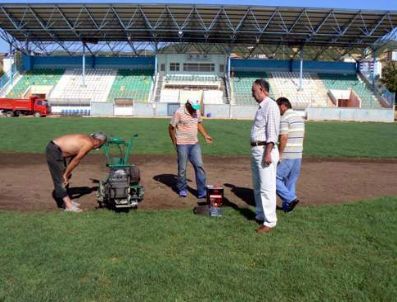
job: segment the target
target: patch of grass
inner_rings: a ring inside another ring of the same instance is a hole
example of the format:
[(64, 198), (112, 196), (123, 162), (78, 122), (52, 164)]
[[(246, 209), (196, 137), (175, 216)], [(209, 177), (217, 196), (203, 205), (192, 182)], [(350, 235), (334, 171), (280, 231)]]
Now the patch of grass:
[[(49, 140), (58, 136), (68, 133), (89, 133), (97, 130), (101, 130), (107, 133), (127, 138), (136, 133), (140, 135), (136, 142), (135, 154), (171, 154), (175, 153), (168, 136), (168, 127), (169, 119), (147, 119), (89, 118), (44, 118), (40, 119), (28, 118), (1, 118), (0, 123), (0, 136), (2, 140), (0, 147), (0, 152), (13, 152), (42, 153)], [(397, 124), (371, 123), (324, 122), (308, 122), (306, 134), (304, 155), (312, 157), (366, 157), (370, 158), (397, 157)], [(238, 155), (246, 155), (250, 154), (249, 140), (250, 128), (253, 121), (221, 120), (205, 120), (204, 124), (208, 131), (214, 137), (214, 143), (210, 145), (202, 144), (204, 154), (229, 156)]]
[(346, 122), (307, 122), (306, 127), (307, 131), (304, 146), (305, 150), (304, 154), (307, 156), (326, 157), (356, 157), (379, 158), (390, 158), (397, 157), (397, 123), (392, 123), (388, 124), (384, 123), (368, 123)]
[(0, 212), (0, 300), (14, 301), (255, 301), (264, 299), (272, 301), (392, 301), (397, 295), (396, 259), (397, 247), (397, 197), (343, 205), (312, 207), (299, 207), (291, 214), (279, 214), (279, 225), (271, 234), (257, 235), (254, 231), (256, 226), (238, 211), (228, 208), (222, 218), (210, 218), (193, 215), (189, 210), (155, 211), (142, 211), (118, 214), (108, 211), (93, 211), (80, 214), (50, 213), (30, 213)]

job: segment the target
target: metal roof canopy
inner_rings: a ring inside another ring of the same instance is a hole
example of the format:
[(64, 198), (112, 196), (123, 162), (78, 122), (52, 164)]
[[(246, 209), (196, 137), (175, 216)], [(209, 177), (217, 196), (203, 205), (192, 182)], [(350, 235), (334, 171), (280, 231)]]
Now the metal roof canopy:
[[(379, 11), (254, 6), (154, 4), (60, 4), (55, 3), (41, 4), (19, 4), (5, 3), (0, 5), (0, 37), (16, 48), (29, 52), (29, 42), (45, 52), (48, 45), (56, 43), (57, 48), (72, 54), (73, 50), (72, 44), (77, 50), (76, 42), (101, 43), (108, 46), (113, 53), (122, 45), (127, 45), (136, 56), (143, 44), (153, 45), (154, 52), (161, 52), (162, 46), (172, 45), (181, 51), (188, 49), (187, 45), (199, 45), (204, 43), (231, 53), (235, 49), (245, 49), (249, 56), (261, 50), (270, 54), (286, 47), (290, 49), (295, 57), (301, 48), (316, 50), (315, 59), (319, 57), (330, 48), (342, 49), (339, 54), (368, 47), (397, 27), (397, 11)], [(93, 54), (92, 47), (87, 48)], [(206, 47), (201, 47), (204, 52)]]

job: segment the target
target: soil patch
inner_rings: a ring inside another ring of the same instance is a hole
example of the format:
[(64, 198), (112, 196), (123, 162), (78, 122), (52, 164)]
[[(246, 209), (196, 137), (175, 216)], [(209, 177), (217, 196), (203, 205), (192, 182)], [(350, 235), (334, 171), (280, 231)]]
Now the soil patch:
[[(358, 201), (359, 200), (397, 194), (396, 178), (397, 160), (389, 159), (385, 160), (321, 159), (309, 159), (303, 159), (302, 171), (297, 190), (301, 202), (300, 206), (318, 204), (325, 204)], [(44, 154), (12, 154), (2, 153), (0, 157), (0, 210), (39, 211), (58, 211), (57, 206), (51, 195), (53, 187), (45, 159)], [(188, 198), (179, 198), (173, 188), (176, 178), (176, 156), (137, 155), (132, 157), (133, 162), (141, 169), (141, 182), (145, 189), (145, 198), (138, 208), (150, 209), (193, 208), (197, 203), (194, 175), (192, 167), (188, 165), (189, 193)], [(205, 156), (204, 160), (209, 184), (224, 184), (226, 204), (235, 208), (242, 210), (253, 204), (252, 182), (249, 157), (219, 157)], [(83, 159), (80, 165), (74, 172), (71, 181), (71, 195), (81, 203), (83, 209), (95, 209), (97, 205), (95, 195), (97, 185), (96, 181), (105, 178), (107, 174), (107, 170), (103, 155), (92, 154)]]

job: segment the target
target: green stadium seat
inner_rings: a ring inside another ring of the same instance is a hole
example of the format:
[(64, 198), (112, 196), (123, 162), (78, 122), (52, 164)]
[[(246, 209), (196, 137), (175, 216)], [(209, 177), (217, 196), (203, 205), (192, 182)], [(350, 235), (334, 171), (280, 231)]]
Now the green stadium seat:
[(63, 75), (64, 71), (63, 69), (37, 69), (26, 72), (22, 77), (11, 90), (6, 97), (17, 98), (23, 97), (24, 92), (31, 86), (36, 85), (51, 85), (55, 86)]
[(357, 75), (331, 74), (321, 73), (317, 75), (323, 82), (327, 89), (337, 89), (344, 90), (351, 89), (359, 96), (362, 101), (361, 108), (381, 108), (381, 106), (370, 89), (362, 82), (358, 79)]
[[(256, 79), (261, 78), (268, 79), (268, 75), (264, 72), (235, 72), (233, 77), (230, 78), (233, 86), (235, 102), (238, 105), (254, 105), (255, 103), (252, 98), (251, 87), (252, 89), (252, 84)], [(270, 96), (273, 96), (272, 91), (270, 88)]]
[(132, 70), (123, 70), (118, 70), (118, 72), (108, 97), (108, 101), (112, 102), (118, 98), (128, 98), (138, 102), (147, 102), (150, 92), (152, 86), (153, 78), (152, 80), (153, 71), (149, 70), (140, 71)]

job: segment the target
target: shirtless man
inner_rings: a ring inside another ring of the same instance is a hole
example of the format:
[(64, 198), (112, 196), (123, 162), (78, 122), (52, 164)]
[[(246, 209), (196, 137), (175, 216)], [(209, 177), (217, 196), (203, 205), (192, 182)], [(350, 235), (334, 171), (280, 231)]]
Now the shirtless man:
[[(65, 211), (72, 212), (81, 212), (82, 210), (78, 208), (78, 204), (72, 201), (67, 192), (67, 187), (72, 174), (71, 173), (79, 164), (81, 159), (89, 152), (94, 149), (100, 148), (107, 141), (107, 136), (101, 132), (96, 132), (89, 135), (81, 134), (70, 134), (59, 137), (49, 142), (46, 148), (46, 157), (48, 165), (54, 185), (55, 195), (55, 199), (62, 199), (64, 203)], [(68, 164), (66, 164), (66, 159), (70, 160)]]

